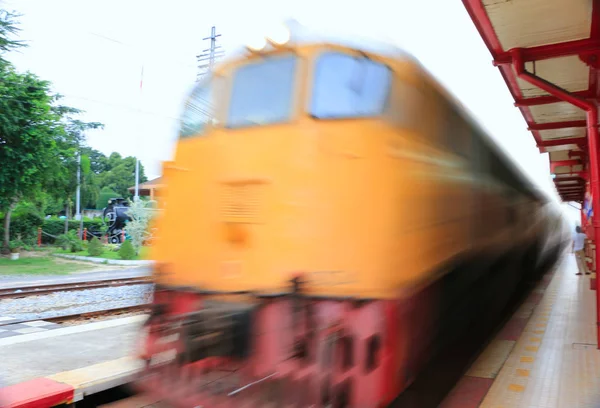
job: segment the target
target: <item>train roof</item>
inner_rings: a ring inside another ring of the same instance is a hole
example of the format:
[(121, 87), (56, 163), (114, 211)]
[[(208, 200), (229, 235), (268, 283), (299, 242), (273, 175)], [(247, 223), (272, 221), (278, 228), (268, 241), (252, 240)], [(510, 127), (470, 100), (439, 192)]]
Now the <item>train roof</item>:
[[(396, 45), (389, 42), (358, 36), (341, 35), (328, 32), (311, 29), (301, 24), (295, 20), (288, 20), (283, 24), (289, 29), (290, 35), (290, 43), (297, 45), (329, 44), (341, 46), (350, 48), (367, 53), (377, 54), (385, 57), (403, 59), (411, 59), (417, 61), (413, 56)], [(240, 46), (228, 53), (227, 57), (223, 58), (223, 62), (235, 60), (248, 55), (248, 49), (244, 46)]]
[[(522, 190), (526, 190), (534, 199), (541, 201), (547, 201), (548, 199), (523, 172), (497, 143), (490, 136), (471, 112), (451, 93), (442, 85), (430, 71), (423, 66), (417, 58), (394, 44), (387, 42), (358, 36), (338, 35), (331, 33), (310, 29), (294, 20), (288, 20), (284, 23), (290, 32), (290, 42), (296, 45), (331, 44), (346, 47), (367, 53), (376, 54), (384, 57), (408, 61), (414, 64), (435, 87), (442, 96), (451, 102), (469, 124), (478, 130), (478, 134), (482, 137), (488, 148), (496, 154), (518, 181)], [(244, 46), (236, 49), (220, 62), (225, 63), (239, 59), (248, 55), (248, 49)]]

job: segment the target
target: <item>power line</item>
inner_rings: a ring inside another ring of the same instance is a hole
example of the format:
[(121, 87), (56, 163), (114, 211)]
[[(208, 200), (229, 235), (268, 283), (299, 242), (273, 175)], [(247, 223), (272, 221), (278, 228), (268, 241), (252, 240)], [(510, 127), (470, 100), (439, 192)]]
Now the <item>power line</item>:
[[(71, 98), (85, 100), (94, 103), (98, 104), (131, 111), (136, 113), (154, 116), (155, 117), (160, 117), (177, 121), (181, 119), (159, 113), (151, 111), (147, 111), (125, 105), (108, 102), (80, 96), (68, 94), (60, 94), (63, 96)], [(15, 98), (10, 96), (4, 95), (0, 95), (0, 99), (12, 100), (20, 102), (31, 102), (31, 99)]]

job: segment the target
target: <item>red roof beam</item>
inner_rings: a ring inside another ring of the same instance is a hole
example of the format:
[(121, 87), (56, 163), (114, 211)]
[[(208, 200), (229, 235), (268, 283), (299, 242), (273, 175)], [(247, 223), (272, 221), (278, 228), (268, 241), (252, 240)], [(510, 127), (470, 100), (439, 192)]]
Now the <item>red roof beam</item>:
[(581, 182), (585, 181), (581, 178), (579, 177), (565, 177), (561, 178), (555, 178), (553, 179), (555, 183), (566, 182), (577, 181)]
[(563, 160), (551, 161), (550, 164), (556, 167), (565, 166), (571, 166), (580, 165), (581, 163), (580, 161), (575, 159), (570, 159), (572, 160)]
[(549, 130), (553, 130), (567, 128), (579, 128), (588, 126), (586, 120), (574, 120), (572, 121), (555, 122), (545, 123), (532, 123), (528, 124), (528, 130), (533, 131)]
[(585, 188), (585, 184), (555, 184), (555, 188), (563, 190), (564, 189), (578, 189)]
[[(592, 54), (600, 52), (600, 40), (587, 38), (589, 39), (584, 39), (526, 48), (521, 48), (522, 61), (525, 62), (537, 61), (571, 55)], [(495, 66), (504, 65), (512, 65), (514, 61), (511, 51), (513, 50), (509, 50), (498, 54), (493, 62)]]
[(582, 193), (584, 190), (584, 186), (574, 186), (576, 187), (572, 187), (566, 188), (567, 187), (561, 188), (557, 188), (557, 191), (560, 193)]
[(580, 172), (575, 172), (567, 173), (555, 174), (553, 175), (554, 180), (558, 180), (558, 181), (570, 178), (571, 177), (580, 177), (587, 182), (588, 178), (588, 174), (585, 170)]
[(556, 182), (555, 181), (555, 186), (558, 188), (566, 188), (575, 187), (579, 188), (580, 187), (585, 186), (585, 182), (583, 182), (580, 178), (579, 180), (573, 181), (569, 181), (570, 184), (556, 184)]
[(540, 141), (537, 145), (537, 147), (550, 147), (566, 145), (570, 144), (574, 144), (585, 147), (587, 144), (586, 137), (580, 137), (578, 138), (568, 138), (562, 139), (544, 140)]
[[(519, 107), (525, 107), (541, 105), (563, 102), (565, 101), (552, 95), (548, 95), (544, 96), (535, 97), (527, 98), (518, 98), (514, 104), (514, 106)], [(587, 90), (583, 91), (572, 92), (572, 94), (578, 97), (586, 99), (596, 98), (596, 93), (592, 90)]]

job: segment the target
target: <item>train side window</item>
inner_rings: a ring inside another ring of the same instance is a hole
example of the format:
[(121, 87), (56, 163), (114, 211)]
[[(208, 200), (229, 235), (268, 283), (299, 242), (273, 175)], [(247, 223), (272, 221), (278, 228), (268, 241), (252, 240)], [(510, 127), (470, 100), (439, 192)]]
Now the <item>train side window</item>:
[(395, 77), (393, 83), (393, 96), (389, 98), (389, 109), (386, 110), (385, 115), (388, 120), (396, 126), (414, 131), (422, 131), (424, 120), (428, 115), (427, 107), (425, 103), (425, 97), (423, 92), (419, 85), (410, 82), (401, 78)]
[(440, 131), (441, 141), (442, 145), (450, 151), (464, 157), (469, 157), (469, 137), (470, 135), (467, 123), (454, 106), (450, 103), (445, 103), (443, 110), (443, 119)]
[(383, 114), (387, 104), (391, 86), (392, 75), (390, 69), (385, 65), (371, 60), (365, 57), (357, 57), (337, 52), (326, 52), (318, 58), (315, 67), (315, 78), (309, 112), (312, 117), (319, 119), (331, 119), (361, 117), (371, 117)]

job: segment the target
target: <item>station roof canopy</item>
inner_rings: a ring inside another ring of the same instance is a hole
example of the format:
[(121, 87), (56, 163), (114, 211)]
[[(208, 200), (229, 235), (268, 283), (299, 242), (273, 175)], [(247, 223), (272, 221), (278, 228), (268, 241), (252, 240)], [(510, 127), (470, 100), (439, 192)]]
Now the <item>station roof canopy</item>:
[[(154, 191), (162, 189), (164, 187), (164, 183), (161, 176), (157, 178), (153, 179), (140, 184), (138, 187), (140, 196), (150, 196), (154, 199)], [(133, 194), (135, 191), (135, 186), (133, 186), (128, 188), (128, 191)]]
[[(583, 201), (587, 177), (588, 149), (586, 111), (543, 89), (550, 82), (580, 100), (598, 102), (600, 95), (600, 84), (598, 78), (600, 63), (600, 0), (462, 0), (508, 86), (517, 106), (521, 111), (540, 151), (549, 153), (550, 165), (557, 191), (563, 201)], [(535, 84), (524, 78), (531, 74), (542, 81)]]

